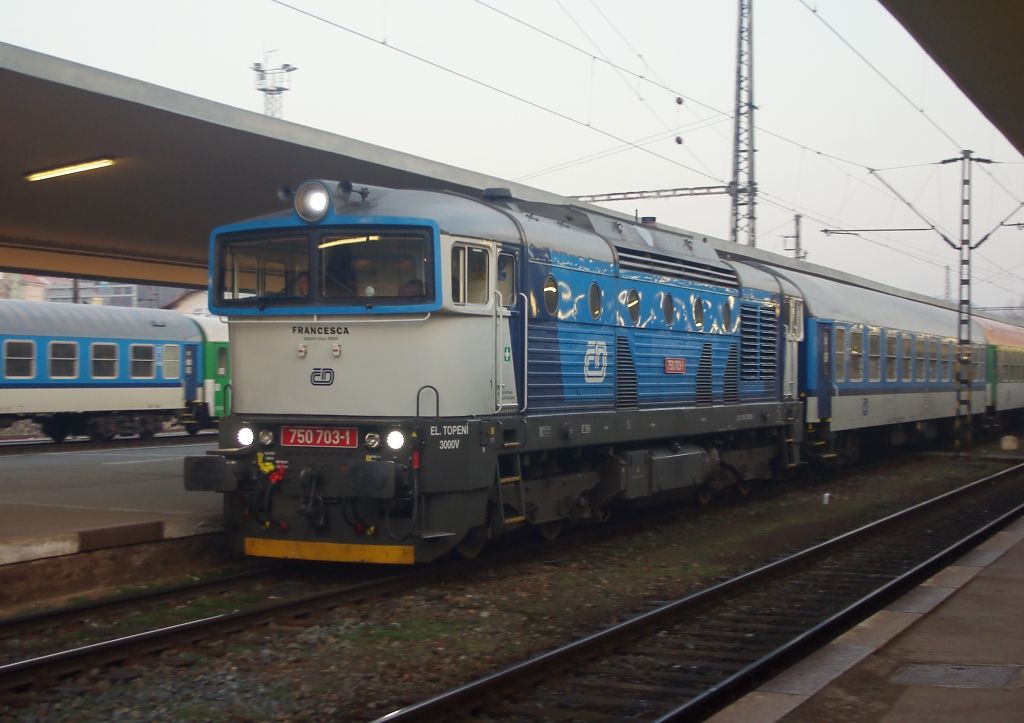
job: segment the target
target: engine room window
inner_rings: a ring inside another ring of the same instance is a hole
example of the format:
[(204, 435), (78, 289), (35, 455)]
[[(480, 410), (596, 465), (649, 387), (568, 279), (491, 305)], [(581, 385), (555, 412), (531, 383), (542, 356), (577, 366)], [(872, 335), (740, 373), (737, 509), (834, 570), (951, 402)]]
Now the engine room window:
[(49, 377), (54, 378), (76, 378), (78, 374), (78, 344), (73, 342), (50, 342), (49, 347)]
[(501, 296), (501, 302), (504, 307), (513, 307), (516, 303), (516, 272), (515, 255), (501, 252), (498, 256), (497, 281), (497, 289)]
[(662, 298), (662, 309), (664, 321), (667, 326), (672, 326), (675, 318), (675, 305), (674, 300), (671, 294), (666, 292)]
[(548, 275), (545, 280), (543, 288), (543, 296), (545, 309), (550, 316), (556, 316), (558, 309), (558, 286), (556, 280), (552, 275)]
[(117, 374), (117, 346), (114, 344), (100, 343), (92, 344), (91, 351), (91, 376), (95, 379), (107, 379), (116, 378)]
[(727, 301), (722, 303), (721, 310), (723, 327), (725, 332), (731, 332), (733, 324), (733, 310), (734, 300), (732, 296)]
[(131, 345), (131, 355), (130, 374), (132, 378), (145, 378), (150, 379), (155, 377), (155, 346), (151, 345)]
[(864, 373), (863, 338), (863, 332), (859, 330), (851, 330), (850, 337), (850, 372), (849, 377), (851, 382), (863, 381)]
[(24, 378), (33, 378), (35, 374), (34, 364), (35, 360), (35, 343), (30, 341), (18, 341), (6, 340), (4, 344), (4, 376), (9, 379)]
[(600, 318), (603, 305), (603, 294), (600, 287), (596, 282), (592, 282), (590, 286), (588, 296), (589, 308), (592, 318), (596, 320)]
[(633, 324), (638, 325), (640, 318), (640, 296), (636, 289), (631, 289), (628, 291), (626, 303), (629, 316)]
[(489, 282), (488, 278), (489, 254), (487, 250), (477, 247), (457, 245), (452, 248), (452, 301), (457, 304), (487, 304), (489, 300)]
[(702, 298), (698, 296), (693, 298), (692, 308), (695, 326), (698, 329), (702, 329), (704, 325), (704, 307)]

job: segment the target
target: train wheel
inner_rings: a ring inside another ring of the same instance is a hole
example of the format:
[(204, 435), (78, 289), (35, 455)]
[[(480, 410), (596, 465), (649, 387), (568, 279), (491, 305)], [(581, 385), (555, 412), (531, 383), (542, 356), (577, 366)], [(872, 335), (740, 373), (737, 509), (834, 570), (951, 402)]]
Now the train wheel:
[(61, 425), (43, 425), (42, 430), (45, 434), (51, 438), (54, 442), (59, 444), (64, 442), (68, 435), (67, 429)]
[(456, 546), (456, 551), (463, 559), (470, 560), (475, 559), (479, 554), (483, 548), (487, 538), (487, 531), (485, 527), (481, 526), (470, 529), (465, 536)]
[(561, 534), (565, 525), (564, 520), (556, 520), (545, 523), (536, 526), (537, 531), (541, 538), (549, 542), (556, 540)]

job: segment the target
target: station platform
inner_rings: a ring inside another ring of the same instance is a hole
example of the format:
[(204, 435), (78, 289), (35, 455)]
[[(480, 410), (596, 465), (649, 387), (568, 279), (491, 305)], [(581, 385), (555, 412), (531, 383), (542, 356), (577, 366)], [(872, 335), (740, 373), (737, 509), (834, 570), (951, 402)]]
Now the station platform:
[(909, 593), (710, 719), (716, 723), (856, 721), (880, 721), (905, 723), (1024, 720), (1024, 518), (999, 533)]

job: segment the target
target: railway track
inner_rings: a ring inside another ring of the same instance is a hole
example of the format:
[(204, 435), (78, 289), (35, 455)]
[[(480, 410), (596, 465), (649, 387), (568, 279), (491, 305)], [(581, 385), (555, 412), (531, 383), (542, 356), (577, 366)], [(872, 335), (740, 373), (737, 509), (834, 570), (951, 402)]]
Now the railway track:
[(494, 720), (667, 720), (698, 719), (718, 709), (935, 572), (1022, 513), (1024, 465), (1018, 465), (695, 594), (664, 605), (602, 631), (378, 719), (382, 722), (469, 719)]

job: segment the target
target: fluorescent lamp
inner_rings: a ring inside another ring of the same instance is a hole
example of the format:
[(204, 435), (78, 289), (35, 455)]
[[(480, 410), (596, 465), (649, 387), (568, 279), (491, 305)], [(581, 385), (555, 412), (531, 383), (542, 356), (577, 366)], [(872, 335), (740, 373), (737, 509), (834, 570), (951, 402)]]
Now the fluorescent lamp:
[(105, 158), (52, 169), (29, 174), (24, 177), (30, 182), (39, 181), (71, 174), (93, 170), (113, 165), (114, 159)]

